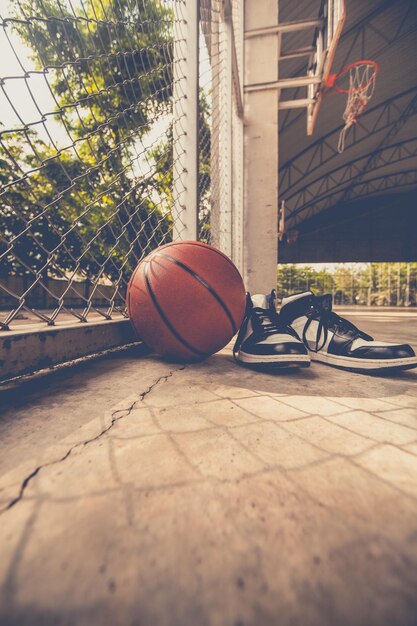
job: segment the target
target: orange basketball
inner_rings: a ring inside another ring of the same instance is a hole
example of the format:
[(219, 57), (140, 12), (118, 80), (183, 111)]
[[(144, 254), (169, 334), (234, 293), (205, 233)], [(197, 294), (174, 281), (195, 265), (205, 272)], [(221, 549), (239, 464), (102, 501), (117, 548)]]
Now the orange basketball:
[(127, 291), (127, 308), (130, 319), (139, 337), (157, 353), (176, 360), (187, 361), (202, 359), (218, 351), (227, 344), (240, 327), (245, 309), (245, 291), (242, 279), (234, 264), (221, 252), (211, 246), (193, 241), (169, 243), (155, 250), (139, 263), (130, 280)]

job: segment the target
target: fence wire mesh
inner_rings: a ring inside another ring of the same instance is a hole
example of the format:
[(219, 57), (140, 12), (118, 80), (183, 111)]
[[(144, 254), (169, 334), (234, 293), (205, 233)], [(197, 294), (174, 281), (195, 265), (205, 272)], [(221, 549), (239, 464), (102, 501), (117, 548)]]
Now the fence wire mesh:
[[(170, 240), (172, 236), (173, 169), (172, 132), (173, 110), (181, 111), (181, 103), (187, 96), (175, 86), (174, 73), (174, 36), (182, 37), (185, 0), (4, 0), (0, 4), (0, 186), (0, 329), (7, 330), (21, 319), (54, 324), (59, 316), (84, 321), (125, 315), (124, 297), (128, 279), (136, 264), (155, 247)], [(176, 158), (180, 158), (182, 150), (176, 147)]]
[(243, 118), (241, 89), (242, 84), (243, 46), (243, 0), (200, 0), (200, 70), (199, 75), (200, 97), (199, 152), (200, 156), (199, 175), (199, 238), (214, 244), (234, 260), (237, 265), (241, 268), (242, 242), (243, 178)]
[(212, 44), (211, 39), (212, 22), (211, 13), (211, 1), (203, 0), (200, 4), (199, 27), (199, 117), (198, 132), (199, 154), (198, 187), (198, 239), (206, 243), (212, 243), (211, 220), (211, 153), (212, 131), (212, 76), (211, 53)]

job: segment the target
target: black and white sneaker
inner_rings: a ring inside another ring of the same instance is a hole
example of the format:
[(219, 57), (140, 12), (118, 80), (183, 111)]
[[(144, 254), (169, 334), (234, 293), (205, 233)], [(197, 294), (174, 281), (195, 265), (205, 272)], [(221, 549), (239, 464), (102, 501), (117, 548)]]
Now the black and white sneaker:
[(291, 367), (305, 367), (310, 365), (310, 358), (307, 350), (294, 331), (281, 322), (280, 318), (275, 309), (275, 294), (274, 290), (267, 296), (260, 294), (252, 297), (247, 292), (247, 303), (245, 317), (237, 337), (233, 351), (235, 359), (241, 364), (256, 369), (267, 369)]
[(332, 295), (315, 296), (312, 292), (304, 292), (284, 298), (281, 306), (280, 315), (284, 323), (291, 325), (306, 346), (313, 361), (319, 361), (334, 366), (345, 369), (370, 372), (397, 369), (409, 369), (417, 367), (417, 358), (412, 348), (407, 344), (395, 344), (376, 341), (369, 335), (360, 330), (349, 321), (336, 314), (332, 309)]

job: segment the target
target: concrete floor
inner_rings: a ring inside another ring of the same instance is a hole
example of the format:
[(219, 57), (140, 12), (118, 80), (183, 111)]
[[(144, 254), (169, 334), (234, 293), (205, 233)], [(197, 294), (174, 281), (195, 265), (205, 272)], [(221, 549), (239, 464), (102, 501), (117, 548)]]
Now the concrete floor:
[[(378, 377), (342, 372), (316, 363), (308, 370), (270, 375), (251, 372), (234, 365), (229, 348), (204, 363), (185, 367), (166, 363), (134, 351), (77, 366), (0, 392), (0, 625), (125, 626), (416, 626), (417, 618), (417, 369), (395, 376)], [(417, 342), (417, 317), (414, 312), (350, 312), (351, 319), (381, 339)]]

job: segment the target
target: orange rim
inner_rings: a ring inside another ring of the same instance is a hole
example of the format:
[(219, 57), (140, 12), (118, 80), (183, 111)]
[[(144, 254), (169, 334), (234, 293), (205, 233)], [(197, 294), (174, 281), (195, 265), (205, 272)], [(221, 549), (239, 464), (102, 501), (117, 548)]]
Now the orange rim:
[[(375, 61), (369, 60), (362, 60), (351, 63), (344, 68), (338, 73), (329, 75), (325, 85), (326, 89), (333, 89), (335, 92), (345, 94), (354, 92), (358, 92), (365, 89), (370, 86), (373, 81), (374, 81), (379, 70), (379, 66)], [(367, 83), (356, 88), (343, 88), (338, 85), (337, 82), (352, 69), (362, 65), (371, 67), (374, 71), (371, 76)]]

